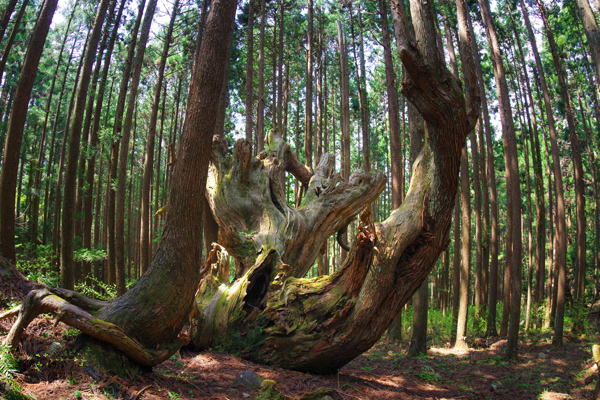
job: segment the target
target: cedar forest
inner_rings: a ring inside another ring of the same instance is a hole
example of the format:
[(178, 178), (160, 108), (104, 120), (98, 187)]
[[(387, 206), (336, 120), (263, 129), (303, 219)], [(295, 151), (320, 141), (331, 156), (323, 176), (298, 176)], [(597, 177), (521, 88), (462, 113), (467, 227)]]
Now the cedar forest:
[[(194, 357), (221, 357), (221, 361), (317, 374), (321, 387), (304, 394), (267, 378), (253, 390), (255, 398), (414, 398), (429, 397), (513, 398), (511, 384), (486, 383), (486, 388), (444, 387), (438, 371), (407, 375), (440, 386), (445, 394), (410, 389), (410, 383), (381, 385), (374, 395), (365, 384), (346, 391), (338, 378), (386, 352), (393, 360), (424, 357), (430, 371), (439, 367), (436, 345), (472, 361), (494, 348), (504, 366), (531, 368), (530, 353), (547, 366), (566, 354), (581, 372), (583, 393), (556, 378), (522, 390), (523, 398), (535, 398), (550, 389), (573, 397), (600, 396), (600, 373), (595, 390), (593, 373), (600, 358), (598, 321), (600, 312), (600, 230), (599, 197), (600, 63), (599, 0), (493, 0), (196, 0), (0, 0), (0, 290), (0, 378), (0, 394), (10, 398), (45, 398), (39, 386), (77, 375), (92, 391), (84, 395), (73, 385), (74, 398), (155, 398), (166, 398), (157, 382), (139, 389), (141, 377), (184, 365), (191, 371)], [(188, 394), (163, 386), (171, 398), (245, 398), (251, 395), (234, 390), (205, 394), (190, 377)], [(336, 386), (326, 374), (338, 375)], [(385, 391), (410, 393), (400, 397)]]

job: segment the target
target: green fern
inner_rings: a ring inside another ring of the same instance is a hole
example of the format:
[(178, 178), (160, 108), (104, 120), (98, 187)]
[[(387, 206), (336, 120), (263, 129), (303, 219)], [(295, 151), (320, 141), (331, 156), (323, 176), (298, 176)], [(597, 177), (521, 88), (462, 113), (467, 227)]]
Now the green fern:
[(0, 343), (0, 376), (2, 377), (9, 378), (13, 377), (17, 370), (18, 365), (16, 360), (14, 356), (11, 351), (11, 346), (4, 343)]

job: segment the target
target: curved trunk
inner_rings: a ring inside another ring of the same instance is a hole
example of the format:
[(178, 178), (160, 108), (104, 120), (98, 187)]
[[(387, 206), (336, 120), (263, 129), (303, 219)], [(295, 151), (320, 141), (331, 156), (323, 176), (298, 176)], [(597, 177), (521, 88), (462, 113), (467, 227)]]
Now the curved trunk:
[[(447, 245), (452, 212), (457, 191), (460, 156), (467, 132), (473, 127), (478, 113), (467, 109), (462, 91), (435, 51), (435, 36), (427, 36), (427, 32), (435, 32), (433, 15), (429, 6), (419, 2), (412, 14), (421, 17), (415, 22), (417, 36), (421, 37), (421, 51), (417, 51), (401, 37), (397, 40), (400, 56), (410, 77), (403, 83), (403, 91), (424, 117), (428, 130), (427, 140), (413, 167), (413, 177), (405, 202), (380, 224), (373, 222), (367, 205), (382, 191), (385, 177), (356, 170), (347, 181), (339, 184), (328, 155), (324, 155), (310, 181), (306, 196), (298, 209), (288, 207), (280, 190), (284, 171), (289, 171), (304, 182), (305, 166), (299, 167), (288, 146), (272, 131), (265, 155), (251, 160), (247, 141), (238, 141), (234, 147), (233, 161), (227, 160), (220, 141), (215, 141), (207, 191), (211, 207), (220, 227), (220, 243), (238, 262), (237, 279), (229, 285), (213, 277), (203, 280), (195, 298), (198, 314), (194, 316), (191, 332), (196, 347), (219, 345), (227, 351), (237, 352), (254, 361), (293, 369), (322, 373), (334, 371), (372, 346), (383, 334), (399, 311), (422, 283)], [(342, 266), (334, 275), (312, 279), (301, 278), (316, 259), (321, 243), (364, 208), (356, 239)], [(391, 8), (397, 17), (396, 2)]]
[(163, 361), (176, 351), (187, 340), (177, 337), (188, 318), (200, 277), (199, 263), (202, 251), (201, 201), (197, 201), (205, 189), (211, 139), (213, 135), (226, 61), (226, 54), (221, 44), (223, 40), (231, 40), (237, 0), (213, 0), (202, 43), (198, 50), (203, 57), (198, 57), (193, 69), (187, 111), (180, 144), (179, 161), (174, 167), (169, 198), (169, 210), (163, 236), (150, 268), (128, 292), (108, 305), (102, 304), (100, 309), (81, 302), (81, 296), (72, 296), (72, 292), (57, 290), (52, 291), (44, 290), (32, 292), (20, 307), (19, 317), (5, 341), (14, 347), (31, 319), (40, 313), (51, 312), (59, 316), (62, 321), (97, 339), (110, 343), (137, 363), (148, 366), (155, 365)]

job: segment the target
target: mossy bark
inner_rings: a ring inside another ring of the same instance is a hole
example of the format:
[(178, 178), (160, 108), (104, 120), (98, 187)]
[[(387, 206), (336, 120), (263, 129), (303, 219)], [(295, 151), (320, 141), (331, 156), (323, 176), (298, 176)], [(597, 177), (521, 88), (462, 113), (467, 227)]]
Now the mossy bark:
[[(197, 314), (190, 335), (197, 347), (216, 346), (257, 362), (316, 373), (333, 372), (372, 346), (386, 330), (402, 307), (422, 283), (449, 242), (448, 236), (457, 189), (460, 158), (466, 135), (474, 126), (478, 116), (478, 98), (471, 95), (468, 108), (458, 82), (449, 72), (437, 50), (434, 15), (430, 3), (410, 1), (416, 37), (409, 37), (405, 12), (400, 2), (392, 1), (392, 12), (397, 30), (401, 35), (397, 38), (399, 54), (407, 72), (402, 88), (405, 95), (422, 115), (426, 123), (426, 141), (414, 165), (410, 187), (405, 202), (380, 224), (373, 223), (368, 206), (381, 191), (384, 179), (381, 175), (356, 171), (345, 183), (334, 173), (332, 161), (325, 155), (309, 181), (306, 196), (298, 208), (291, 208), (283, 199), (283, 174), (290, 171), (306, 186), (307, 178), (298, 174), (303, 171), (275, 131), (271, 136), (267, 150), (255, 159), (242, 150), (249, 144), (237, 141), (232, 159), (227, 157), (223, 146), (215, 142), (207, 190), (209, 202), (220, 227), (220, 244), (236, 259), (238, 266), (236, 280), (229, 285), (210, 278), (202, 282), (196, 297)], [(332, 275), (309, 279), (302, 278), (315, 260), (322, 243), (330, 236), (341, 229), (364, 208), (356, 239), (341, 268)]]

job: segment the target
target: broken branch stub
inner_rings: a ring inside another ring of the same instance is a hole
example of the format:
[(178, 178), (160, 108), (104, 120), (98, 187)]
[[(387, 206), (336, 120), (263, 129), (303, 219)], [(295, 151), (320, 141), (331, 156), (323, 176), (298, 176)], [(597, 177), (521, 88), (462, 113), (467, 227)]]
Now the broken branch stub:
[[(238, 265), (237, 277), (242, 276), (255, 262), (261, 253), (275, 250), (283, 262), (291, 267), (285, 273), (290, 276), (303, 277), (315, 260), (323, 243), (332, 235), (344, 228), (365, 206), (375, 200), (384, 189), (385, 177), (381, 173), (368, 174), (360, 170), (355, 171), (345, 183), (334, 170), (334, 156), (327, 154), (323, 155), (314, 173), (300, 162), (276, 130), (271, 130), (267, 140), (267, 149), (257, 157), (251, 158), (249, 142), (240, 139), (235, 143), (232, 158), (220, 138), (215, 138), (213, 145), (213, 158), (210, 165), (207, 186), (207, 197), (214, 216), (219, 226), (219, 242), (235, 258)], [(285, 173), (290, 173), (309, 188), (299, 208), (290, 206), (286, 196)]]

